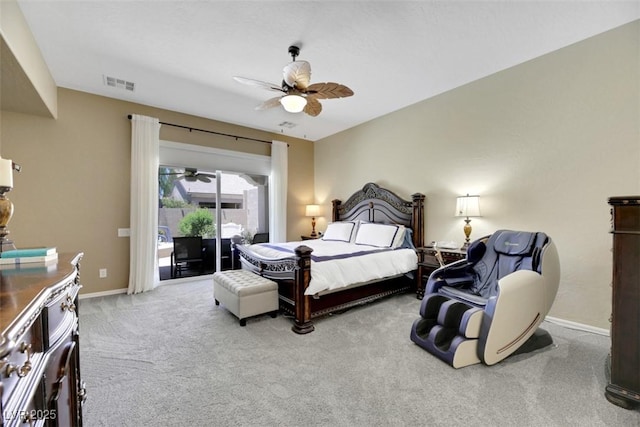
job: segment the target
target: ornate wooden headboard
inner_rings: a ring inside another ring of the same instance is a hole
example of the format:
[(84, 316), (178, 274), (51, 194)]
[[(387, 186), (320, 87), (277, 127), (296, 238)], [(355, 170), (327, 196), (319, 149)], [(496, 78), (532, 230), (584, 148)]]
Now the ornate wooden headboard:
[(417, 193), (412, 195), (412, 201), (404, 200), (391, 191), (378, 186), (374, 183), (366, 183), (363, 188), (355, 193), (344, 203), (337, 199), (332, 201), (333, 207), (332, 221), (362, 220), (370, 222), (400, 224), (413, 229), (413, 242), (417, 249), (423, 246), (424, 232), (424, 206), (425, 194)]

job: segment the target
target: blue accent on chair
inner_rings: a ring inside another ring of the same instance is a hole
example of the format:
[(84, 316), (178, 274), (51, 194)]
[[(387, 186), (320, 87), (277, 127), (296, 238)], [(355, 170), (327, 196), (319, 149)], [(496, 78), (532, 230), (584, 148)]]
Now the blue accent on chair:
[[(493, 364), (516, 352), (533, 335), (540, 345), (550, 344), (552, 339), (535, 332), (546, 315), (556, 295), (559, 279), (559, 262), (556, 249), (546, 233), (499, 230), (472, 243), (467, 250), (467, 258), (437, 269), (429, 277), (420, 310), (420, 317), (412, 326), (410, 337), (418, 345), (455, 367), (481, 362)], [(547, 271), (542, 271), (544, 257), (548, 249)]]

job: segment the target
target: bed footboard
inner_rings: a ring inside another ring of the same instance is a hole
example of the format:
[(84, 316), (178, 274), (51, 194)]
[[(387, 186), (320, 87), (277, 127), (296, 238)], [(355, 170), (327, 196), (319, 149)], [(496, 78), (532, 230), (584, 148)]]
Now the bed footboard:
[(295, 250), (295, 257), (278, 260), (272, 260), (262, 259), (251, 252), (247, 251), (245, 247), (232, 241), (232, 268), (236, 269), (241, 268), (251, 271), (262, 276), (276, 281), (279, 285), (280, 305), (282, 310), (294, 316), (294, 324), (291, 329), (298, 334), (310, 333), (315, 329), (311, 320), (312, 314), (310, 299), (305, 293), (311, 278), (311, 257), (312, 249), (304, 245), (298, 246)]

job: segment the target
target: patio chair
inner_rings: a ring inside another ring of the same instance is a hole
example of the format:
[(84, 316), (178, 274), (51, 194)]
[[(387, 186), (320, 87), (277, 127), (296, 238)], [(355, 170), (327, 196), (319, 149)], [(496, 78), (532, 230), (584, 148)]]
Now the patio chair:
[(174, 278), (178, 275), (182, 275), (182, 270), (187, 268), (197, 263), (199, 267), (200, 274), (203, 274), (204, 262), (204, 254), (202, 242), (202, 237), (198, 236), (194, 237), (173, 237), (173, 251), (171, 254), (171, 277)]

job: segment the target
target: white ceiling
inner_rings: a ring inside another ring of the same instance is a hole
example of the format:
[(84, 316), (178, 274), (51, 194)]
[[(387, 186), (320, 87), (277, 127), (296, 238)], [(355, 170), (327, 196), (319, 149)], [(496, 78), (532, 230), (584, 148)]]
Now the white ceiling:
[[(613, 28), (640, 18), (640, 2), (612, 0), (590, 1), (573, 0), (563, 1), (289, 1), (105, 1), (17, 0), (58, 86), (312, 140), (317, 140)], [(311, 82), (333, 81), (348, 85), (356, 94), (350, 98), (322, 100), (323, 112), (317, 117), (287, 113), (281, 107), (255, 112), (254, 107), (275, 94), (264, 89), (242, 85), (231, 79), (236, 75), (280, 84), (282, 69), (291, 59), (287, 50), (292, 43), (301, 46), (300, 60), (310, 61), (312, 68)], [(102, 76), (110, 76), (133, 82), (137, 85), (133, 93), (106, 86)], [(293, 128), (283, 127), (283, 121), (295, 124)]]

